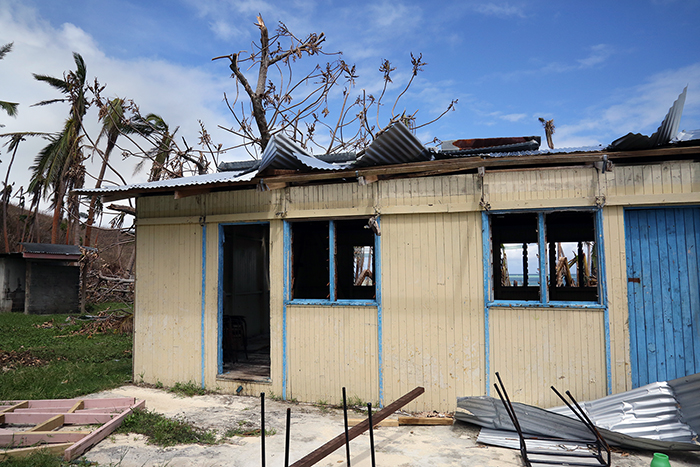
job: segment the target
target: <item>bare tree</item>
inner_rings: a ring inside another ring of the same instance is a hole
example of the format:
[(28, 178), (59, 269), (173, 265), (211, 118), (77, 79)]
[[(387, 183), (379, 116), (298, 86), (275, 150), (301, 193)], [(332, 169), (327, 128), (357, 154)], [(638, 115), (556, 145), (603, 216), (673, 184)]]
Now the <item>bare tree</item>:
[[(261, 16), (257, 16), (256, 25), (260, 32), (259, 42), (252, 42), (252, 52), (243, 51), (213, 58), (212, 60), (227, 59), (236, 83), (236, 94), (232, 100), (224, 93), (224, 98), (236, 122), (234, 127), (219, 127), (241, 138), (243, 142), (230, 148), (244, 147), (253, 155), (263, 152), (272, 135), (283, 132), (306, 148), (312, 144), (326, 152), (335, 152), (348, 149), (362, 149), (384, 129), (401, 120), (415, 129), (415, 114), (395, 113), (398, 100), (404, 95), (423, 66), (422, 55), (412, 56), (412, 72), (410, 80), (397, 97), (388, 122), (383, 125), (379, 124), (379, 111), (389, 85), (392, 81), (391, 74), (395, 69), (388, 60), (383, 60), (379, 71), (383, 74), (384, 86), (378, 99), (363, 91), (353, 98), (351, 94), (357, 76), (355, 66), (351, 66), (341, 59), (314, 66), (312, 70), (298, 78), (294, 76), (292, 64), (303, 56), (326, 55), (339, 56), (341, 52), (330, 54), (323, 52), (324, 33), (312, 33), (302, 39), (298, 38), (282, 22), (271, 37)], [(327, 103), (332, 88), (343, 85), (342, 102), (333, 123), (326, 123), (325, 119), (332, 113)], [(245, 72), (253, 67), (258, 71), (254, 87)], [(373, 125), (367, 115), (377, 106), (377, 123)], [(269, 77), (271, 70), (280, 75), (276, 85)], [(317, 135), (317, 125), (326, 129), (323, 136)], [(439, 118), (454, 107), (454, 99)], [(248, 105), (241, 98), (240, 88), (244, 90)]]

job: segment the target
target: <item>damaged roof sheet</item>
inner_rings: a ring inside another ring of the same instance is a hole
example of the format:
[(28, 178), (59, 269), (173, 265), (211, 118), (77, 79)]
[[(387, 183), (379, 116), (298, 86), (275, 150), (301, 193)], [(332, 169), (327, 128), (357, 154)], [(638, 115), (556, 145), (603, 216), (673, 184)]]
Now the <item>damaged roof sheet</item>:
[[(602, 436), (610, 444), (631, 448), (688, 451), (700, 451), (700, 446), (697, 442), (697, 425), (700, 418), (700, 402), (697, 397), (700, 386), (700, 373), (667, 382), (657, 382), (633, 390), (580, 404), (589, 417), (600, 430)], [(514, 403), (517, 416), (523, 432), (533, 435), (549, 436), (566, 439), (580, 439), (590, 434), (578, 420), (571, 418), (572, 414), (567, 407), (546, 410), (524, 404)], [(503, 438), (518, 437), (500, 400), (483, 396), (460, 398), (457, 402), (458, 408), (454, 418), (488, 428), (507, 431), (500, 433)], [(497, 435), (493, 432), (488, 432), (485, 437), (490, 440)]]
[(378, 165), (387, 165), (431, 160), (432, 154), (428, 151), (411, 131), (399, 122), (375, 138), (373, 142), (369, 145), (364, 154), (358, 157), (354, 165), (356, 167), (362, 167)]
[(75, 190), (81, 193), (104, 195), (106, 194), (136, 191), (146, 191), (150, 190), (157, 191), (164, 188), (168, 188), (175, 189), (185, 187), (210, 185), (222, 183), (232, 183), (252, 180), (257, 174), (258, 170), (245, 170), (236, 172), (223, 172), (164, 180), (153, 182), (145, 182), (121, 186), (101, 187), (103, 188), (84, 190)]
[(333, 170), (338, 170), (343, 168), (319, 159), (309, 154), (296, 143), (283, 133), (278, 133), (272, 137), (268, 143), (262, 156), (260, 165), (258, 170), (261, 171), (267, 168), (276, 169), (298, 169)]

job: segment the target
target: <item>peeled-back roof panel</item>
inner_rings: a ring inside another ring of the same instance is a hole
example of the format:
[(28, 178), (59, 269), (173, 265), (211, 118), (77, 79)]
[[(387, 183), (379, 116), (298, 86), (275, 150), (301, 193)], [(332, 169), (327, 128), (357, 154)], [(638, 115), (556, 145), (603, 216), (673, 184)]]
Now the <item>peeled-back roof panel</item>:
[(319, 170), (337, 170), (341, 167), (332, 164), (319, 159), (307, 153), (304, 149), (282, 133), (278, 133), (271, 138), (262, 156), (259, 171), (269, 168), (274, 169), (284, 169), (301, 170), (309, 168)]
[(413, 162), (426, 161), (431, 159), (431, 154), (410, 131), (404, 125), (399, 122), (380, 135), (371, 143), (362, 156), (357, 159), (354, 166), (359, 167), (387, 165)]

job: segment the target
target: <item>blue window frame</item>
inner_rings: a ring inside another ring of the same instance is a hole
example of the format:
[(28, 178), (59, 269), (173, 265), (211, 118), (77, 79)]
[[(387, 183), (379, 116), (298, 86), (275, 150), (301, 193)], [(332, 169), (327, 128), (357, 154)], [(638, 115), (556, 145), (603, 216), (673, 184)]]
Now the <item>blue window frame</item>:
[(368, 218), (356, 219), (308, 221), (290, 221), (285, 223), (285, 249), (287, 257), (288, 285), (285, 292), (286, 302), (293, 304), (348, 305), (378, 305), (377, 293), (379, 286), (379, 238), (368, 225)]
[(502, 303), (508, 306), (521, 303), (525, 306), (564, 306), (569, 305), (600, 308), (603, 301), (602, 279), (604, 271), (602, 262), (601, 211), (590, 210), (552, 210), (509, 212), (492, 212), (484, 215), (484, 253), (488, 270), (487, 285), (487, 302), (492, 306)]

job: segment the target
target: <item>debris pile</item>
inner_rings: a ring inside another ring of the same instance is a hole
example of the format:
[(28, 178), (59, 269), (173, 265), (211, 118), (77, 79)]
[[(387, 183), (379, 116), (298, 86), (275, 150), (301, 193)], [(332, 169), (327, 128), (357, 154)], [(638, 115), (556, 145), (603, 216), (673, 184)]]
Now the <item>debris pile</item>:
[(49, 363), (36, 357), (28, 350), (20, 351), (6, 351), (0, 350), (0, 366), (3, 372), (17, 369), (19, 367), (33, 367), (42, 366)]

